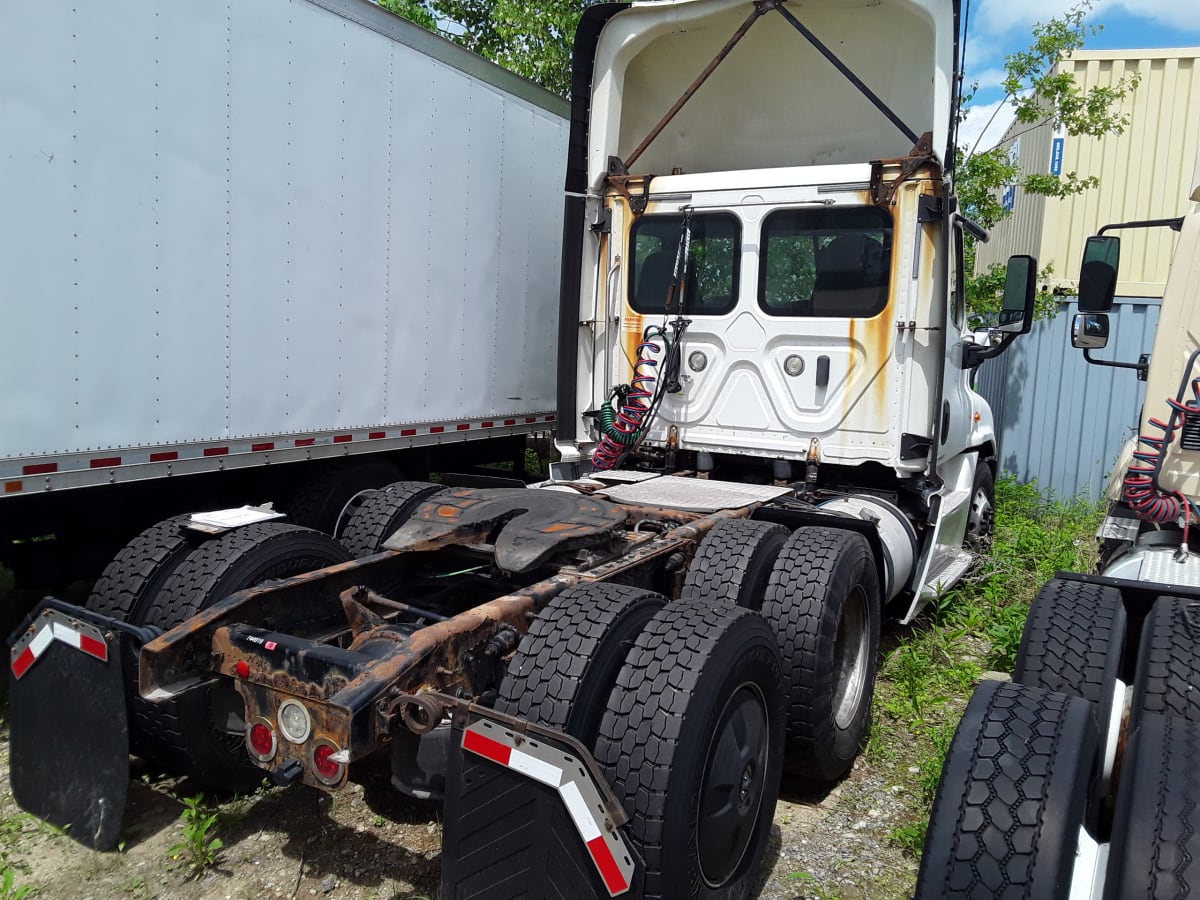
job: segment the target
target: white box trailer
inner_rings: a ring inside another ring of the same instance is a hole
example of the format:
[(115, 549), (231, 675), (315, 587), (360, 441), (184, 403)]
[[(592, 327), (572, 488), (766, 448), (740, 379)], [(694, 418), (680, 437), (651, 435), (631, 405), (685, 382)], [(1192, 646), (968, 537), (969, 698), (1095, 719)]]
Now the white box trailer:
[[(568, 138), (565, 101), (365, 0), (260, 0), (254, 2), (68, 4), (56, 1), (0, 7), (0, 192), (7, 213), (0, 224), (0, 281), (5, 339), (0, 359), (0, 532), (62, 531), (64, 524), (34, 512), (66, 490), (159, 479), (152, 493), (161, 516), (162, 479), (191, 475), (478, 442), (550, 429), (555, 407), (553, 366), (535, 360), (553, 358), (561, 235), (561, 172)], [(397, 473), (422, 467), (393, 459)]]

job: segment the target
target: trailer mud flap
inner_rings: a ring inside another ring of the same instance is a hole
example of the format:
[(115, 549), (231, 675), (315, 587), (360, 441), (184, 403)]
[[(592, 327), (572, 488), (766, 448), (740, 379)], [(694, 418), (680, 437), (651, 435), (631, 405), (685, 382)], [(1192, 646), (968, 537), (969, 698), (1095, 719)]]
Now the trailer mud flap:
[(60, 604), (43, 601), (13, 638), (10, 667), (10, 780), (13, 797), (21, 808), (65, 831), (77, 841), (95, 850), (113, 850), (119, 839), (129, 777), (129, 741), (119, 644), (116, 633), (63, 611)]
[(573, 747), (537, 736), (521, 736), (495, 722), (480, 718), (466, 726), (455, 716), (445, 795), (441, 900), (473, 898), (570, 898), (576, 900), (640, 895), (634, 852), (608, 816), (588, 767), (578, 759)]

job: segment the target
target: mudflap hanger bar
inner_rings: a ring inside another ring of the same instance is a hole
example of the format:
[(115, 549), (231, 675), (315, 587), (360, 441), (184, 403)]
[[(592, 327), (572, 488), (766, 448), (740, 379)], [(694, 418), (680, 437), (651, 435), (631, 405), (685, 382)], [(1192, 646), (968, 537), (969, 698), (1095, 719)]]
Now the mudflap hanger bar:
[[(426, 692), (397, 698), (404, 722), (417, 734), (428, 733), (449, 714), (456, 752), (447, 775), (445, 830), (443, 841), (443, 897), (458, 896), (456, 857), (483, 852), (476, 842), (477, 832), (467, 824), (494, 816), (487, 812), (496, 791), (527, 790), (534, 784), (534, 804), (513, 804), (514, 814), (494, 824), (498, 836), (487, 843), (498, 861), (506, 860), (507, 838), (517, 834), (547, 860), (545, 870), (566, 871), (577, 870), (588, 883), (572, 882), (573, 896), (583, 898), (626, 895), (634, 888), (640, 860), (619, 830), (629, 819), (593, 758), (579, 741), (568, 735), (443, 693)], [(572, 825), (580, 842), (563, 840)], [(590, 868), (596, 875), (585, 877)]]
[[(826, 45), (785, 6), (786, 0), (754, 0), (752, 12), (673, 105), (625, 160), (615, 157), (610, 157), (608, 180), (630, 203), (636, 216), (644, 211), (648, 200), (650, 176), (631, 176), (630, 169), (761, 17), (771, 10), (777, 11), (873, 105), (913, 143), (914, 149), (909, 159), (922, 156), (926, 162), (933, 156), (931, 134), (919, 135), (894, 111)], [(628, 187), (632, 184), (642, 189), (641, 194), (632, 197)], [(875, 199), (876, 203), (891, 202)]]

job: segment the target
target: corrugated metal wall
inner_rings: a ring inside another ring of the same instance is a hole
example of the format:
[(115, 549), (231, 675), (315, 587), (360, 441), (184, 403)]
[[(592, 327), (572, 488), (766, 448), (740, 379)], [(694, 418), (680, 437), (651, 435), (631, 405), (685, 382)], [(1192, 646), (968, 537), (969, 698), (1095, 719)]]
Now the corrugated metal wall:
[[(1101, 187), (1061, 201), (1026, 195), (1017, 188), (1013, 216), (992, 228), (992, 241), (978, 248), (977, 271), (1014, 253), (1033, 253), (1042, 267), (1050, 263), (1055, 268), (1049, 285), (1074, 291), (1085, 238), (1106, 223), (1182, 215), (1186, 211), (1193, 164), (1200, 149), (1200, 47), (1178, 49), (1081, 51), (1059, 64), (1060, 70), (1069, 70), (1085, 90), (1095, 85), (1112, 85), (1136, 71), (1141, 77), (1140, 85), (1124, 102), (1129, 125), (1122, 135), (1108, 135), (1101, 139), (1065, 137), (1061, 169), (1099, 177)], [(1119, 294), (1129, 297), (1161, 297), (1177, 236), (1167, 230), (1158, 230), (1123, 233)], [(1048, 124), (1020, 133), (1020, 166), (1025, 173), (1050, 171), (1054, 134)], [(1029, 126), (1013, 123), (1002, 142), (1006, 143)]]
[[(1122, 444), (1134, 433), (1144, 396), (1144, 386), (1133, 371), (1091, 365), (1070, 344), (1070, 329), (1076, 306), (1065, 302), (1053, 319), (1036, 324), (1032, 332), (1017, 339), (1005, 354), (984, 363), (978, 374), (976, 389), (989, 401), (994, 412), (1002, 469), (1025, 481), (1036, 479), (1044, 492), (1062, 498), (1083, 494), (1092, 499), (1100, 498)], [(1118, 298), (1111, 317), (1112, 335), (1108, 349), (1093, 354), (1099, 358), (1134, 362), (1151, 347), (1159, 313), (1159, 301), (1136, 298)]]

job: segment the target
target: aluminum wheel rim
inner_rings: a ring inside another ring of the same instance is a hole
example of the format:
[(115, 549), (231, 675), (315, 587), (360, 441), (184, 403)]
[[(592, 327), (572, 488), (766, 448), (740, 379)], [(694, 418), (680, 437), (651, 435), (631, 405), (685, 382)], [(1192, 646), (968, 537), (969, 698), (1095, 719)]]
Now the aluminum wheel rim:
[(973, 496), (969, 513), (967, 529), (968, 533), (980, 536), (986, 535), (990, 530), (991, 523), (994, 517), (994, 510), (986, 491), (982, 488), (978, 488)]
[(739, 686), (731, 695), (725, 706), (709, 744), (699, 794), (696, 838), (701, 875), (710, 887), (718, 887), (728, 882), (738, 871), (752, 842), (763, 798), (766, 772), (769, 760), (770, 724), (763, 695), (757, 685), (748, 682)]
[(855, 586), (846, 599), (835, 642), (834, 655), (834, 670), (838, 676), (833, 700), (834, 718), (836, 725), (842, 729), (848, 728), (857, 716), (867, 680), (869, 645), (869, 611), (866, 593), (861, 586)]

